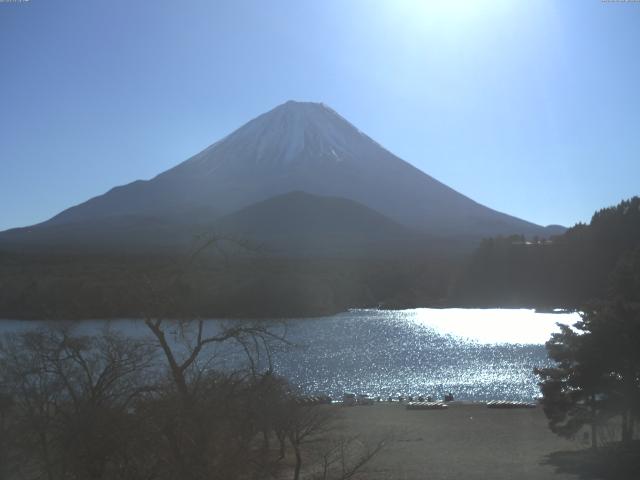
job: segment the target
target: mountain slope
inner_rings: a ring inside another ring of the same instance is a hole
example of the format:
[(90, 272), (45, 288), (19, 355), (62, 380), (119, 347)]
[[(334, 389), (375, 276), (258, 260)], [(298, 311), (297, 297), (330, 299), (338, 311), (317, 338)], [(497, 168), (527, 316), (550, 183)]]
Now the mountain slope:
[[(436, 247), (436, 243), (426, 235), (410, 229), (354, 201), (336, 197), (325, 197), (299, 192), (291, 192), (256, 203), (213, 221), (210, 217), (199, 222), (189, 222), (138, 215), (120, 215), (74, 222), (48, 224), (11, 230), (0, 234), (5, 249), (36, 250), (45, 249), (72, 253), (104, 251), (137, 252), (187, 251), (196, 245), (198, 236), (215, 234), (239, 240), (253, 246), (259, 246), (262, 253), (285, 255), (355, 256), (403, 254)], [(202, 212), (184, 211), (184, 216), (189, 220), (202, 217)]]
[(62, 212), (42, 225), (61, 225), (123, 215), (152, 217), (168, 221), (190, 221), (184, 216), (192, 212), (205, 210), (219, 215), (225, 215), (262, 200), (293, 191), (350, 199), (375, 210), (401, 224), (439, 236), (463, 236), (474, 238), (492, 235), (518, 233), (544, 236), (548, 232), (542, 227), (482, 206), (434, 179), (386, 150), (324, 104), (288, 102), (258, 117), (186, 161), (148, 181), (141, 180), (119, 187)]
[(45, 223), (30, 227), (18, 228), (0, 233), (0, 247), (4, 250), (68, 252), (82, 253), (106, 251), (138, 252), (167, 250), (171, 251), (191, 244), (198, 229), (197, 225), (190, 223), (182, 223), (174, 219), (166, 220), (146, 215), (123, 214), (76, 221), (65, 223)]

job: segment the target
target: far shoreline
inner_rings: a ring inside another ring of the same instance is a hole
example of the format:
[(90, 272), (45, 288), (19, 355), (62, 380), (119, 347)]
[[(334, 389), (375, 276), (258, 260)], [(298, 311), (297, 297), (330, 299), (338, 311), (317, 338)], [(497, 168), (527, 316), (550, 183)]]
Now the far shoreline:
[[(476, 310), (531, 310), (537, 313), (554, 314), (564, 314), (578, 312), (580, 308), (565, 306), (505, 305), (490, 305), (484, 304), (480, 305), (435, 303), (435, 304), (415, 306), (387, 306), (381, 305), (377, 307), (369, 306), (344, 308), (303, 313), (293, 313), (286, 315), (271, 315), (267, 312), (263, 315), (247, 315), (239, 313), (235, 315), (222, 315), (213, 313), (209, 315), (194, 314), (174, 315), (168, 315), (163, 318), (170, 321), (203, 319), (212, 320), (255, 321), (283, 320), (283, 321), (324, 318), (359, 310), (384, 311), (402, 311), (422, 309), (443, 310), (453, 309)], [(8, 315), (0, 312), (0, 321), (68, 321), (72, 322), (93, 321), (104, 321), (125, 319), (130, 320), (145, 320), (145, 315), (103, 315), (99, 314), (91, 315), (84, 315), (80, 317), (68, 316), (52, 316), (47, 318), (37, 317), (30, 315)]]

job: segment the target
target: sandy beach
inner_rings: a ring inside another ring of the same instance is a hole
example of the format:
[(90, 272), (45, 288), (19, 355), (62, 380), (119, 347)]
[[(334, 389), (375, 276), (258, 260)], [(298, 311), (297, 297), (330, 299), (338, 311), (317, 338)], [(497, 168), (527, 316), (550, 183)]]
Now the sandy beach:
[(366, 439), (374, 439), (391, 433), (395, 439), (365, 467), (363, 478), (408, 480), (429, 479), (435, 480), (448, 479), (577, 479), (576, 475), (558, 472), (548, 455), (560, 451), (574, 451), (586, 447), (579, 442), (562, 439), (548, 430), (546, 418), (541, 408), (504, 410), (487, 408), (484, 404), (454, 402), (445, 410), (410, 411), (401, 404), (378, 403), (372, 406), (340, 407), (344, 427), (349, 433), (357, 434)]

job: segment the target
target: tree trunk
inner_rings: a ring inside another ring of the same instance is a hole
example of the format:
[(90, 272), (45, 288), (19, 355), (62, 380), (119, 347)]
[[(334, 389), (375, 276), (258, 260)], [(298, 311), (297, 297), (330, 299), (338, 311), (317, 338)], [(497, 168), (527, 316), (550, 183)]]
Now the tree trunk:
[(596, 406), (595, 395), (591, 395), (590, 399), (591, 403), (591, 412), (592, 416), (591, 423), (591, 434), (592, 448), (596, 451), (598, 447), (597, 428), (597, 413)]
[(150, 320), (145, 320), (146, 324), (157, 339), (169, 365), (172, 376), (179, 393), (183, 401), (186, 402), (189, 396), (189, 393), (183, 369), (177, 362), (172, 350), (165, 336), (164, 332), (159, 325), (159, 321), (156, 325)]
[(284, 459), (286, 454), (285, 447), (285, 441), (286, 439), (285, 434), (280, 432), (276, 431), (276, 436), (278, 440), (279, 444), (279, 460)]
[(631, 409), (626, 409), (622, 415), (622, 442), (627, 444), (633, 441), (635, 432), (635, 425), (636, 421), (634, 413)]
[(621, 420), (622, 426), (621, 430), (622, 436), (622, 442), (626, 444), (627, 444), (631, 441), (630, 435), (629, 412), (625, 409), (622, 414), (622, 422)]
[(295, 458), (296, 459), (295, 464), (294, 476), (294, 480), (299, 480), (302, 462), (301, 452), (300, 451), (299, 446), (294, 444)]
[(54, 474), (49, 453), (48, 442), (46, 434), (42, 432), (39, 433), (41, 447), (43, 451), (45, 467), (48, 480), (54, 480)]

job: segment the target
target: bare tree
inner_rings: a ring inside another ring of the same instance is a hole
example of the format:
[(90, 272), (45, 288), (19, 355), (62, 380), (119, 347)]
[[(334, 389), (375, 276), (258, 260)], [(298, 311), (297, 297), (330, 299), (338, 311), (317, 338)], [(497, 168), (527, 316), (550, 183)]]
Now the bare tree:
[(3, 384), (12, 397), (13, 406), (9, 414), (12, 443), (9, 449), (17, 454), (14, 465), (24, 473), (41, 472), (50, 480), (63, 477), (102, 478), (107, 471), (122, 465), (121, 458), (126, 452), (126, 446), (131, 440), (130, 410), (136, 398), (149, 388), (147, 382), (153, 361), (153, 349), (146, 344), (106, 330), (96, 337), (76, 336), (67, 328), (55, 328), (10, 335), (4, 338), (0, 346), (0, 372)]
[(295, 462), (293, 480), (299, 480), (303, 462), (302, 448), (305, 443), (314, 440), (326, 433), (330, 430), (331, 423), (334, 419), (333, 410), (324, 405), (306, 405), (293, 399), (290, 403), (290, 408), (287, 416), (285, 420), (286, 435), (293, 449), (295, 457)]
[[(160, 396), (155, 399), (152, 416), (159, 434), (165, 441), (161, 448), (165, 450), (177, 477), (188, 479), (210, 478), (215, 471), (217, 476), (224, 472), (227, 478), (233, 478), (250, 469), (255, 473), (257, 466), (265, 467), (261, 454), (252, 455), (254, 439), (261, 431), (265, 439), (269, 434), (271, 405), (276, 398), (268, 394), (271, 369), (269, 352), (271, 343), (282, 341), (281, 337), (270, 331), (266, 324), (233, 323), (229, 325), (209, 325), (214, 331), (207, 332), (207, 325), (204, 320), (180, 321), (146, 318), (145, 322), (157, 341), (168, 366), (168, 380)], [(245, 358), (244, 367), (226, 371), (215, 368), (216, 348), (235, 344), (237, 352)], [(267, 359), (265, 373), (259, 370), (261, 356)]]
[(325, 450), (321, 452), (321, 458), (319, 472), (313, 476), (313, 480), (348, 480), (353, 478), (360, 473), (367, 463), (371, 460), (381, 451), (385, 448), (391, 437), (387, 436), (371, 443), (364, 441), (358, 436), (352, 436), (350, 437), (339, 437), (330, 444)]
[[(153, 301), (143, 320), (158, 344), (167, 365), (170, 381), (166, 386), (164, 400), (172, 398), (171, 390), (175, 391), (173, 413), (178, 413), (176, 421), (164, 422), (160, 430), (180, 478), (204, 478), (214, 470), (230, 472), (234, 458), (246, 456), (256, 432), (263, 432), (263, 445), (268, 445), (271, 422), (271, 402), (277, 398), (269, 394), (269, 375), (272, 371), (271, 350), (274, 343), (285, 342), (284, 336), (276, 333), (267, 323), (244, 322), (208, 323), (199, 318), (177, 320), (168, 318), (178, 301), (170, 292), (176, 292), (175, 288), (165, 289), (165, 294), (149, 281), (148, 290)], [(197, 259), (212, 251), (227, 264), (230, 249), (257, 252), (255, 247), (239, 239), (212, 235), (202, 239), (182, 267), (177, 270), (173, 285), (179, 284), (190, 271)], [(226, 374), (215, 368), (216, 350), (233, 344), (244, 358), (244, 366)], [(213, 409), (224, 413), (223, 419), (211, 413)], [(263, 363), (266, 370), (266, 375), (260, 370)], [(235, 465), (246, 464), (246, 458)], [(244, 408), (244, 412), (237, 412), (238, 407)]]

